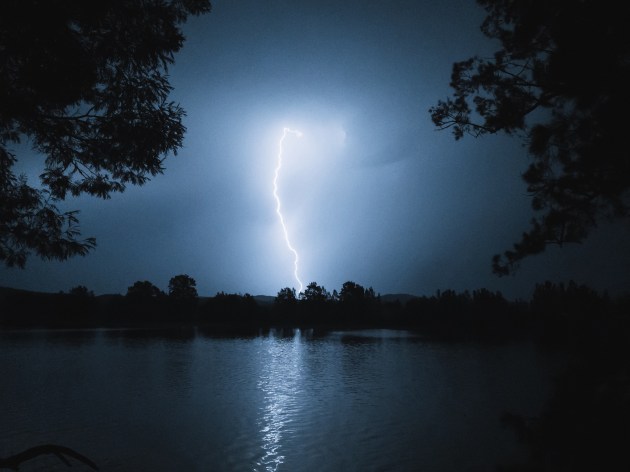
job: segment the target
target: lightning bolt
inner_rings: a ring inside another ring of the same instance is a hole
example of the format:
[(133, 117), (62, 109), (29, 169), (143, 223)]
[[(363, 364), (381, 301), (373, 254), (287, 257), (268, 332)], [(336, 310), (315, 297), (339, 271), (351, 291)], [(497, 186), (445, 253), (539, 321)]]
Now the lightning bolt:
[(281, 210), (281, 202), (278, 193), (278, 178), (280, 170), (282, 166), (283, 150), (283, 143), (288, 134), (293, 134), (298, 138), (302, 136), (302, 132), (285, 127), (284, 126), (282, 136), (279, 141), (278, 159), (273, 182), (273, 193), (276, 203), (276, 212), (279, 218), (283, 231), (287, 248), (293, 253), (294, 259), (294, 276), (299, 285), (299, 293), (303, 292), (303, 285), (298, 275), (298, 270), (299, 256), (295, 248), (291, 245), (287, 229)]

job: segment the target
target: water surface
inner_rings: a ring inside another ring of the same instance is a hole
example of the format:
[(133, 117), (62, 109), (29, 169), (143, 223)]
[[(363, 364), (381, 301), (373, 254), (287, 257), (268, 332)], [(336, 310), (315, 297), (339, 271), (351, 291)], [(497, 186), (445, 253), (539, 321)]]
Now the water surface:
[[(274, 332), (248, 337), (209, 337), (189, 332), (176, 334), (156, 331), (101, 330), (50, 332), (0, 332), (0, 458), (38, 444), (53, 443), (71, 447), (91, 458), (105, 471), (147, 470), (160, 471), (441, 471), (492, 470), (496, 464), (517, 460), (523, 451), (511, 432), (502, 428), (499, 418), (503, 410), (535, 416), (550, 392), (552, 377), (560, 361), (530, 345), (490, 346), (432, 343), (403, 331), (366, 331), (315, 336), (308, 331)], [(83, 470), (78, 464), (68, 469), (54, 457), (44, 457), (25, 464), (21, 470)]]

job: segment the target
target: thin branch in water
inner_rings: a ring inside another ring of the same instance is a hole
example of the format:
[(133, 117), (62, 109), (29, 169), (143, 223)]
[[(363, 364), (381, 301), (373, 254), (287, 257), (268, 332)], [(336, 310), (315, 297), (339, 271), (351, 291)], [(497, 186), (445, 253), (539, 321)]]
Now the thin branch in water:
[(69, 467), (73, 466), (65, 456), (71, 457), (97, 471), (99, 470), (98, 466), (92, 461), (86, 457), (70, 448), (52, 444), (48, 444), (33, 447), (12, 456), (5, 458), (0, 458), (0, 469), (4, 468), (18, 471), (21, 464), (38, 456), (42, 455), (51, 454), (56, 456)]

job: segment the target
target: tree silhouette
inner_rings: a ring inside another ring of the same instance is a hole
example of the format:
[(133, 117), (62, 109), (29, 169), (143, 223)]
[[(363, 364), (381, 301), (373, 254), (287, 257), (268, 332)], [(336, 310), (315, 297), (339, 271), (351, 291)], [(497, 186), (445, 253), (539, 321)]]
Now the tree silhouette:
[(319, 303), (324, 302), (330, 300), (330, 295), (323, 286), (319, 286), (316, 282), (312, 282), (307, 285), (305, 290), (300, 294), (302, 300), (308, 303)]
[(69, 294), (72, 295), (80, 297), (94, 297), (94, 293), (85, 286), (81, 285), (78, 285), (69, 290)]
[(532, 206), (535, 212), (531, 228), (513, 248), (493, 258), (493, 271), (499, 275), (511, 273), (523, 258), (544, 251), (547, 245), (583, 241), (601, 217), (613, 218), (628, 215), (628, 191), (630, 184), (630, 149), (627, 145), (625, 116), (630, 108), (630, 44), (627, 27), (630, 16), (620, 2), (586, 0), (581, 2), (513, 0), (478, 0), (488, 14), (481, 28), (486, 37), (500, 41), (501, 47), (490, 59), (475, 57), (454, 64), (451, 81), (454, 96), (429, 109), (433, 122), (441, 129), (451, 128), (457, 140), (467, 134), (477, 136), (501, 132), (522, 137), (533, 161), (523, 175), (532, 196)]
[(351, 281), (346, 281), (342, 286), (341, 290), (339, 294), (339, 298), (340, 302), (345, 303), (361, 303), (365, 299), (366, 291), (362, 286)]
[(193, 300), (197, 298), (198, 294), (196, 288), (196, 281), (191, 277), (185, 274), (181, 274), (171, 278), (169, 282), (169, 297), (178, 300)]
[(296, 292), (294, 288), (285, 287), (279, 291), (277, 295), (274, 300), (274, 303), (278, 305), (293, 305), (297, 303)]
[(141, 299), (155, 299), (160, 297), (165, 296), (164, 292), (150, 282), (145, 280), (146, 281), (136, 281), (132, 286), (128, 287), (126, 295), (127, 297)]
[[(62, 260), (75, 255), (84, 255), (95, 246), (95, 238), (80, 240), (76, 211), (61, 212), (56, 205), (68, 195), (77, 196), (84, 193), (108, 199), (112, 192), (122, 192), (127, 184), (140, 185), (163, 171), (163, 159), (181, 146), (185, 129), (181, 121), (184, 111), (179, 105), (167, 100), (171, 89), (166, 72), (185, 39), (179, 27), (190, 16), (210, 11), (209, 0), (174, 0), (162, 1), (136, 0), (85, 2), (66, 0), (44, 2), (33, 0), (9, 0), (2, 3), (0, 18), (0, 258), (6, 265), (23, 267), (32, 252), (44, 258)], [(45, 156), (44, 169), (40, 176), (40, 185), (31, 186), (24, 175), (15, 175), (12, 169), (18, 159), (12, 146), (27, 138), (34, 151)]]

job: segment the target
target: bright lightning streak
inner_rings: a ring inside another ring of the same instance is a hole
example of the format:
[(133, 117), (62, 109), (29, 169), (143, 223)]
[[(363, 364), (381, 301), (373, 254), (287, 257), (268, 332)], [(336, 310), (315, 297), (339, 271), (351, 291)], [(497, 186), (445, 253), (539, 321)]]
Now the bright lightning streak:
[(297, 252), (290, 242), (287, 229), (281, 210), (281, 202), (278, 193), (278, 180), (279, 172), (282, 166), (283, 150), (283, 142), (289, 133), (293, 134), (297, 137), (302, 137), (302, 132), (285, 127), (282, 136), (279, 141), (278, 159), (273, 182), (273, 193), (276, 203), (276, 212), (282, 226), (287, 247), (294, 254), (294, 276), (299, 285), (299, 293), (303, 292), (303, 285), (298, 275), (298, 269), (299, 257)]

